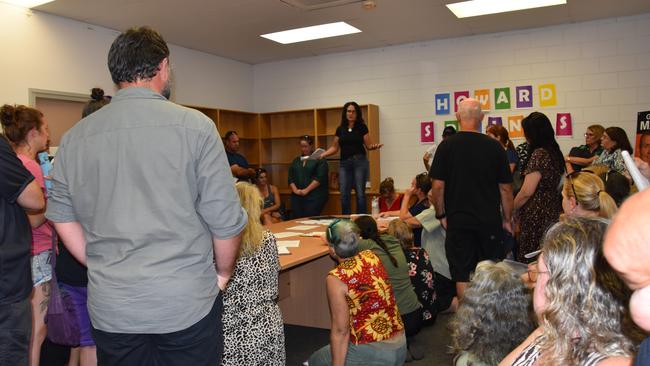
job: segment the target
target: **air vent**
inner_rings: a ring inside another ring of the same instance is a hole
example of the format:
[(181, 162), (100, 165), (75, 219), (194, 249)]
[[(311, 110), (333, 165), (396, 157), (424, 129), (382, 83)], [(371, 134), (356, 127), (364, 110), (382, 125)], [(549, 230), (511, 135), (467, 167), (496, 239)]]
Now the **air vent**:
[(364, 0), (279, 0), (282, 2), (293, 7), (308, 11), (341, 6), (356, 3), (362, 3)]

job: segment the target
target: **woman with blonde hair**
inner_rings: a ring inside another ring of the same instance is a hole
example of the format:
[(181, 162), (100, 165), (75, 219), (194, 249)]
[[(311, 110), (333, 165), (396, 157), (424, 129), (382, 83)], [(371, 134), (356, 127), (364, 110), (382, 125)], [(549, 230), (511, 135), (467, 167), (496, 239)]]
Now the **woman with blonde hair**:
[(278, 294), (278, 275), (280, 268), (276, 240), (272, 233), (264, 228), (260, 220), (263, 202), (260, 192), (255, 185), (241, 181), (235, 184), (242, 206), (247, 211), (248, 223), (243, 232), (239, 258), (237, 262), (230, 282), (223, 296), (224, 310), (222, 315), (224, 342), (223, 356), (221, 365), (285, 365), (284, 331), (282, 316), (277, 302)]
[(562, 190), (562, 207), (565, 214), (581, 216), (599, 217), (611, 219), (617, 211), (617, 206), (615, 201), (606, 191), (605, 186), (601, 178), (589, 170), (583, 169), (583, 170), (574, 172), (567, 175)]
[(407, 223), (401, 220), (397, 219), (390, 222), (387, 231), (389, 235), (395, 237), (401, 245), (409, 267), (409, 275), (411, 282), (419, 301), (423, 305), (422, 314), (422, 319), (423, 325), (430, 325), (434, 324), (437, 316), (436, 292), (434, 278), (434, 272), (427, 251), (423, 248), (415, 246), (413, 231)]
[(557, 365), (603, 366), (608, 365), (630, 365), (635, 348), (634, 342), (630, 337), (633, 333), (627, 305), (631, 293), (604, 258), (602, 244), (609, 221), (601, 218), (569, 216), (553, 226), (547, 233), (537, 265), (537, 277), (533, 297), (533, 306), (541, 325), (520, 345), (503, 360), (499, 365), (534, 365), (538, 366)]
[(454, 360), (454, 366), (472, 366), (495, 365), (534, 330), (533, 318), (530, 309), (531, 295), (515, 269), (504, 262), (495, 263), (491, 261), (481, 261), (477, 266), (471, 281), (465, 292), (458, 309), (450, 324), (452, 343), (452, 348), (456, 353)]

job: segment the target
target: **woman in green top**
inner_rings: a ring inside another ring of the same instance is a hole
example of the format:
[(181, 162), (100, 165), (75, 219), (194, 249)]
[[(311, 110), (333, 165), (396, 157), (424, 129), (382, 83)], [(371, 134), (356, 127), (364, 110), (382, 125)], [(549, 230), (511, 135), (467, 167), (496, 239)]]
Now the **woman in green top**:
[(354, 220), (360, 230), (360, 235), (362, 239), (359, 244), (359, 251), (370, 249), (379, 257), (388, 275), (389, 280), (392, 285), (397, 306), (404, 324), (407, 341), (408, 353), (407, 358), (419, 359), (423, 358), (423, 351), (414, 345), (413, 336), (419, 332), (422, 326), (422, 306), (418, 299), (410, 279), (409, 273), (410, 267), (399, 242), (395, 237), (385, 234), (379, 234), (376, 221), (370, 216), (360, 216)]
[(301, 155), (293, 160), (289, 169), (288, 182), (292, 192), (291, 197), (291, 202), (292, 218), (297, 218), (315, 216), (319, 216), (328, 198), (328, 166), (325, 160), (306, 159), (314, 152), (313, 140), (309, 135), (303, 135), (299, 140)]

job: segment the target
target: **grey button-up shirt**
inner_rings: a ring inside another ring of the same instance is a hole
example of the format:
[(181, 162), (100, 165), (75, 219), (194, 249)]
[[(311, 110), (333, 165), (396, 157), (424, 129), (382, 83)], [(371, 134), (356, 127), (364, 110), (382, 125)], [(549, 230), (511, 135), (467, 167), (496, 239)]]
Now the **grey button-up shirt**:
[(208, 314), (219, 291), (213, 259), (213, 237), (220, 239), (230, 238), (240, 233), (247, 223), (247, 217), (239, 202), (224, 149), (213, 122), (200, 112), (174, 104), (150, 89), (131, 87), (119, 91), (109, 104), (81, 121), (65, 134), (56, 156), (46, 217), (54, 222), (81, 222), (85, 236), (88, 271), (88, 307), (93, 326), (104, 331), (118, 333), (168, 333), (184, 329), (194, 324)]

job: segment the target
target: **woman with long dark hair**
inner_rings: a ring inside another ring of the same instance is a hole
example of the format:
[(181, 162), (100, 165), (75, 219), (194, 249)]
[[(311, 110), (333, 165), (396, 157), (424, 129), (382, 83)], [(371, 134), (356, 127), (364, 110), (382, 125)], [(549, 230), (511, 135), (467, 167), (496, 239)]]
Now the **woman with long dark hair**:
[(601, 138), (601, 144), (604, 150), (600, 156), (593, 162), (593, 165), (606, 165), (609, 169), (614, 170), (624, 175), (629, 176), (622, 157), (622, 151), (626, 151), (631, 155), (633, 154), (633, 150), (626, 133), (621, 127), (607, 127)]
[(562, 197), (558, 188), (565, 168), (563, 155), (555, 139), (555, 134), (550, 121), (547, 116), (539, 112), (533, 112), (522, 121), (523, 130), (527, 141), (530, 158), (523, 172), (524, 181), (520, 190), (514, 200), (514, 206), (521, 229), (518, 239), (519, 248), (517, 260), (527, 263), (531, 261), (523, 256), (528, 253), (539, 249), (543, 235), (547, 228), (557, 221), (562, 211)]
[(321, 159), (335, 154), (341, 150), (339, 176), (342, 214), (351, 214), (351, 192), (353, 187), (356, 194), (357, 213), (367, 213), (365, 188), (369, 173), (369, 164), (366, 151), (380, 149), (384, 144), (372, 143), (369, 136), (369, 131), (363, 118), (360, 106), (355, 102), (347, 102), (343, 107), (340, 127), (337, 128), (332, 145), (321, 155)]

